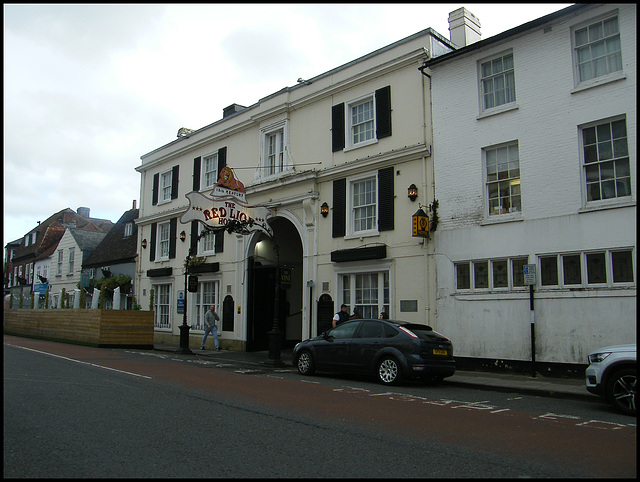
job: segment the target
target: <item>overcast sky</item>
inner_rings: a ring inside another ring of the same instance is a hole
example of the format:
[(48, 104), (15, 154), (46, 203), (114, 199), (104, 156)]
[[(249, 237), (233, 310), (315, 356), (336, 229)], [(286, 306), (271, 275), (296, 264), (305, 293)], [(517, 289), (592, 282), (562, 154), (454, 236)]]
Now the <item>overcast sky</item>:
[(140, 199), (140, 157), (176, 139), (178, 128), (199, 129), (222, 118), (222, 109), (234, 103), (247, 106), (285, 87), (295, 85), (298, 78), (311, 78), (429, 27), (449, 39), (448, 13), (464, 6), (479, 18), (484, 39), (563, 8), (571, 4), (424, 4), (308, 4), (54, 5), (4, 4), (4, 244), (22, 237), (40, 221), (65, 208), (89, 207), (91, 216), (116, 221)]

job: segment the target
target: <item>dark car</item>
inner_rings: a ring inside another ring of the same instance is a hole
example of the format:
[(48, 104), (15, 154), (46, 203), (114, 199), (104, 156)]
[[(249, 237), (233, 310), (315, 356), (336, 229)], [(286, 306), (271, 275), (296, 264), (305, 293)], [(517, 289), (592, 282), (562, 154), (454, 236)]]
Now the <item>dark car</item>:
[(359, 319), (345, 322), (319, 336), (298, 343), (293, 350), (293, 363), (302, 375), (312, 375), (316, 370), (336, 372), (374, 374), (379, 382), (389, 385), (397, 383), (404, 378), (420, 378), (427, 382), (439, 381), (454, 374), (455, 370), (452, 342), (426, 325), (393, 320)]

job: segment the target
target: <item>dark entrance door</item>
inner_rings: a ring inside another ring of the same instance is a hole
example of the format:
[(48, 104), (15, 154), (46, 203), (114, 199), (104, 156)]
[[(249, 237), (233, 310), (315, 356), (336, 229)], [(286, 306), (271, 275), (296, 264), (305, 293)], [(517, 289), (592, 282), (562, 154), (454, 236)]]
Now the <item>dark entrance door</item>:
[(276, 271), (274, 267), (269, 267), (255, 266), (252, 258), (250, 261), (249, 278), (250, 276), (248, 299), (248, 327), (246, 351), (261, 351), (268, 350), (268, 333), (271, 329), (273, 325), (274, 295), (275, 285), (275, 275)]

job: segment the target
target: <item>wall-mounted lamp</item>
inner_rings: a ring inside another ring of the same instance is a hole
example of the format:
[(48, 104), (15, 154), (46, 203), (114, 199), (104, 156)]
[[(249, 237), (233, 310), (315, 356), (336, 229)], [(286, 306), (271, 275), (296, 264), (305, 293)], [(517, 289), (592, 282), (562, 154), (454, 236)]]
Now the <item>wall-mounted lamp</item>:
[(184, 230), (180, 233), (180, 239), (183, 243), (184, 242), (186, 238), (186, 234)]
[(415, 184), (411, 184), (408, 188), (408, 198), (413, 202), (415, 201), (418, 196), (418, 190)]
[(147, 240), (145, 239), (143, 239), (141, 243), (142, 248), (145, 249), (146, 249), (147, 245)]
[(325, 202), (321, 205), (320, 209), (321, 215), (326, 218), (329, 212), (329, 205)]

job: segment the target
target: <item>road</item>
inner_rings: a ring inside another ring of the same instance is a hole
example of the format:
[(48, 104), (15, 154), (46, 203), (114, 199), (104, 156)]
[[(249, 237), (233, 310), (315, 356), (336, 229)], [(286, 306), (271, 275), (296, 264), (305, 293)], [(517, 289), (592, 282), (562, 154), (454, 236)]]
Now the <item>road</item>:
[(636, 477), (636, 419), (612, 412), (604, 403), (556, 399), (451, 387), (445, 383), (436, 387), (408, 383), (390, 390), (365, 379), (326, 376), (302, 377), (289, 368), (281, 371), (245, 369), (196, 356), (120, 349), (102, 349), (4, 336), (4, 477), (347, 477)]

